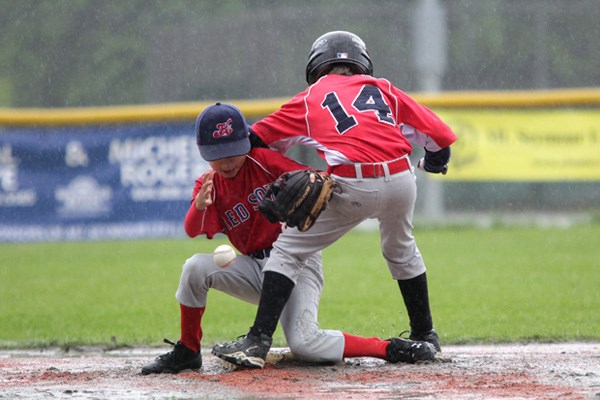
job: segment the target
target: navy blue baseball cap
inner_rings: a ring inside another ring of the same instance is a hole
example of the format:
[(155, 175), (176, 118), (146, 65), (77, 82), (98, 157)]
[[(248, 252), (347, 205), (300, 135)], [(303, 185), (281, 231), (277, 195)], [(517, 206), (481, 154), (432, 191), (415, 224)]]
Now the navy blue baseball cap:
[(236, 107), (230, 104), (217, 103), (208, 107), (197, 117), (195, 125), (196, 139), (199, 150), (203, 159), (207, 161), (212, 161), (224, 158), (245, 155), (250, 151), (251, 146), (249, 138), (249, 127), (241, 111)]

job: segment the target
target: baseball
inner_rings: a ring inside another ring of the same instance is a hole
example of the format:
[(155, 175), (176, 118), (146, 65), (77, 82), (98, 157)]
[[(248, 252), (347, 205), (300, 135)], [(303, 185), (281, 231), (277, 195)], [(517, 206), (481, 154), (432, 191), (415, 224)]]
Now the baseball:
[(227, 245), (220, 245), (214, 250), (213, 254), (213, 258), (216, 265), (220, 267), (225, 268), (232, 264), (236, 257), (235, 250), (231, 246)]

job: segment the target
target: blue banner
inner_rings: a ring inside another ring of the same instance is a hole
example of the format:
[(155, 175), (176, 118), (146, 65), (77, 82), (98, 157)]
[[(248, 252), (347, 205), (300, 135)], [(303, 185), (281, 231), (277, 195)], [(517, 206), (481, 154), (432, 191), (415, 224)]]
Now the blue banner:
[(200, 156), (195, 142), (194, 127), (192, 123), (112, 125), (68, 127), (41, 127), (15, 128), (5, 127), (0, 129), (0, 242), (30, 242), (41, 241), (130, 239), (184, 236), (183, 221), (191, 200), (194, 182), (209, 166)]

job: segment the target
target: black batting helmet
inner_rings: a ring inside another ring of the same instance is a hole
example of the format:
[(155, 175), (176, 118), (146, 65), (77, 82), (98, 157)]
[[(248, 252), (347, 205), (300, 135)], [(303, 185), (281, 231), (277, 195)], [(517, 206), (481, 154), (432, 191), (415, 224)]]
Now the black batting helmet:
[(360, 37), (350, 32), (342, 31), (333, 31), (325, 34), (318, 38), (313, 44), (310, 51), (306, 68), (306, 79), (308, 84), (312, 84), (319, 78), (327, 72), (327, 67), (334, 64), (346, 64), (351, 67), (354, 72), (362, 74), (373, 75), (373, 66), (365, 44)]

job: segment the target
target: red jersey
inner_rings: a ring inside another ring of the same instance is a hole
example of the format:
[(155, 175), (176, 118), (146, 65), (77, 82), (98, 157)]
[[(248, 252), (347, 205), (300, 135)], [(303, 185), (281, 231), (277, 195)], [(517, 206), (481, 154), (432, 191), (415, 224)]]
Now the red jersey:
[(270, 248), (281, 232), (281, 223), (270, 223), (258, 210), (258, 206), (270, 184), (282, 174), (289, 171), (309, 168), (271, 150), (262, 148), (254, 148), (246, 155), (246, 159), (242, 167), (234, 178), (229, 179), (215, 173), (213, 179), (212, 204), (202, 211), (198, 211), (194, 205), (194, 200), (202, 186), (201, 177), (196, 181), (190, 208), (185, 218), (184, 225), (187, 234), (192, 237), (204, 234), (210, 239), (216, 234), (224, 233), (235, 248), (243, 254), (247, 255), (260, 250)]
[[(452, 130), (428, 108), (419, 104), (403, 92), (395, 87), (387, 80), (364, 75), (345, 76), (336, 74), (331, 74), (323, 77), (293, 98), (278, 110), (253, 125), (252, 130), (269, 146), (283, 153), (295, 144), (302, 143), (316, 148), (319, 153), (329, 166), (351, 163), (373, 163), (394, 160), (412, 152), (411, 142), (417, 142), (433, 152), (450, 145), (457, 139)], [(419, 140), (409, 141), (408, 136), (420, 136)]]

